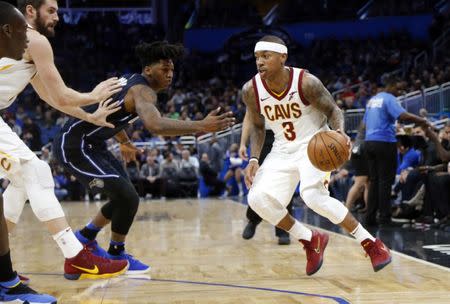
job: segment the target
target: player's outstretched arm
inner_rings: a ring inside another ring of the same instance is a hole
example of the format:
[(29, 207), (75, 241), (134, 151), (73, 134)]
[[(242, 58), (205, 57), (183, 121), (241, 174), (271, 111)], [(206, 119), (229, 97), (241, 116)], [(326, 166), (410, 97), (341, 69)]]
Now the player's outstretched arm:
[(47, 91), (44, 85), (39, 77), (35, 77), (31, 82), (35, 90), (40, 97), (42, 99), (51, 106), (60, 111), (69, 115), (96, 125), (101, 126), (107, 127), (114, 128), (114, 125), (106, 121), (107, 117), (111, 114), (119, 110), (118, 101), (114, 102), (110, 99), (104, 101), (99, 103), (98, 109), (93, 113), (88, 113), (78, 106), (67, 104), (63, 105), (55, 103), (52, 98), (48, 96)]
[(157, 100), (157, 95), (150, 87), (143, 85), (137, 85), (132, 87), (129, 91), (132, 95), (136, 112), (142, 120), (146, 129), (155, 134), (167, 136), (174, 136), (187, 134), (191, 134), (199, 132), (217, 132), (232, 126), (234, 123), (234, 119), (231, 112), (218, 115), (220, 108), (213, 111), (204, 119), (200, 121), (184, 121), (171, 119), (162, 117), (155, 105)]
[(114, 94), (120, 91), (122, 86), (121, 82), (116, 78), (109, 79), (101, 83), (90, 93), (81, 93), (67, 87), (63, 80), (54, 63), (54, 57), (52, 48), (47, 38), (34, 31), (29, 31), (28, 34), (29, 37), (28, 52), (37, 69), (37, 78), (40, 78), (46, 92), (46, 97), (52, 99), (53, 104), (61, 106), (71, 105), (76, 106), (83, 106), (100, 102), (105, 100)]

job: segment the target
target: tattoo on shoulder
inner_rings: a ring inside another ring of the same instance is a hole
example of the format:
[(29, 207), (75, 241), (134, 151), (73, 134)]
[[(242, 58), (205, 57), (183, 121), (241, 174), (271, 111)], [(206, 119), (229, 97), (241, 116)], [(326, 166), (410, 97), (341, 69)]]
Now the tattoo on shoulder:
[(255, 97), (252, 81), (251, 80), (247, 82), (246, 82), (243, 87), (242, 90), (242, 98), (244, 102), (245, 104), (246, 102), (247, 106), (254, 103)]
[(311, 104), (313, 106), (328, 116), (329, 113), (337, 106), (332, 96), (319, 79), (313, 75), (308, 73), (309, 74), (305, 74), (302, 85), (302, 89), (303, 93), (306, 98)]

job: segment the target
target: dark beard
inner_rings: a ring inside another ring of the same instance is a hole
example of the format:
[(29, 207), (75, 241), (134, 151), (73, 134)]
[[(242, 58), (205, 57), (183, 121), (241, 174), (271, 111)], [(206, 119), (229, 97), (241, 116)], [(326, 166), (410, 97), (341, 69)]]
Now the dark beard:
[(43, 22), (42, 21), (39, 10), (37, 10), (36, 27), (36, 29), (38, 32), (46, 37), (54, 37), (55, 35), (55, 33), (47, 29), (47, 28)]

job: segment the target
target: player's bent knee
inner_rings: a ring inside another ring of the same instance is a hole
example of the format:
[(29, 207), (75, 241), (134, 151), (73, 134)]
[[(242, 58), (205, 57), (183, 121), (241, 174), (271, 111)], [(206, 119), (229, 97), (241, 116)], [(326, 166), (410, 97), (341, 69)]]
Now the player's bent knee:
[(54, 184), (53, 179), (49, 165), (45, 162), (36, 158), (26, 162), (22, 166), (22, 171), (25, 183), (24, 185), (31, 207), (37, 218), (41, 221), (47, 221), (59, 218), (64, 217), (64, 213), (54, 193)]
[(53, 178), (50, 167), (46, 162), (41, 160), (36, 157), (31, 160), (27, 161), (22, 164), (22, 170), (23, 178), (25, 182), (25, 186), (32, 184), (37, 184), (45, 188), (54, 188), (54, 183)]
[(341, 223), (344, 219), (348, 212), (348, 210), (342, 203), (335, 199), (329, 196), (328, 192), (324, 188), (323, 190), (315, 188), (310, 188), (301, 190), (301, 196), (307, 206), (315, 212), (322, 216), (328, 218), (332, 223), (337, 224)]
[(256, 191), (253, 189), (251, 189), (248, 195), (248, 204), (259, 216), (273, 225), (277, 225), (286, 215), (288, 213), (286, 208), (274, 198), (270, 195), (261, 191)]
[(4, 215), (7, 220), (15, 224), (17, 224), (23, 210), (27, 197), (26, 192), (24, 187), (17, 187), (14, 183), (10, 183), (3, 194), (5, 203), (4, 211)]

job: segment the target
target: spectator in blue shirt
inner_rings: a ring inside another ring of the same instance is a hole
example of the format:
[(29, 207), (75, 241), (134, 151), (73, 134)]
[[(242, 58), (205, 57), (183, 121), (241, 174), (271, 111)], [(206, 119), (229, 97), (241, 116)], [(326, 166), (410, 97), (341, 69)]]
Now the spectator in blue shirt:
[(403, 135), (397, 136), (398, 142), (398, 156), (397, 161), (399, 165), (398, 165), (396, 173), (399, 176), (403, 171), (414, 168), (419, 165), (421, 154), (419, 151), (415, 150), (412, 146), (412, 139), (408, 136)]
[(363, 129), (365, 133), (365, 145), (369, 166), (369, 178), (370, 182), (369, 187), (368, 208), (365, 220), (367, 225), (377, 225), (377, 211), (379, 211), (379, 223), (387, 225), (391, 224), (391, 207), (390, 200), (391, 188), (394, 182), (397, 166), (397, 151), (395, 131), (395, 121), (397, 120), (413, 122), (420, 125), (429, 126), (427, 120), (413, 114), (409, 113), (400, 105), (395, 96), (398, 96), (396, 79), (386, 79), (386, 88), (380, 88), (377, 94), (368, 101), (365, 114), (363, 121)]

